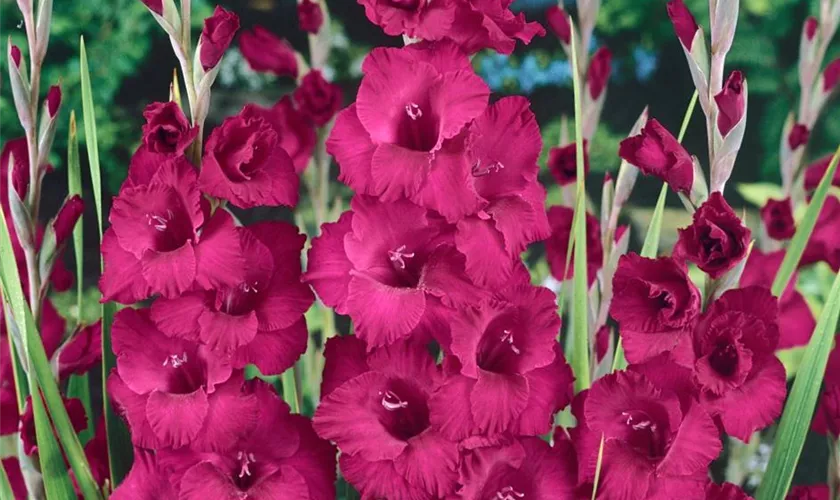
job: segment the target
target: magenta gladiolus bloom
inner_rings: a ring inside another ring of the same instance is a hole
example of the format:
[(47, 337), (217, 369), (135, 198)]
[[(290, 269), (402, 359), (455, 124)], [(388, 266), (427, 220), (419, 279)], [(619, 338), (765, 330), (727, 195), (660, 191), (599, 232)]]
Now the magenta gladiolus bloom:
[(552, 415), (571, 401), (573, 376), (556, 342), (561, 322), (556, 312), (556, 298), (550, 290), (525, 284), (512, 287), (473, 307), (464, 308), (450, 316), (451, 342), (449, 350), (454, 358), (447, 364), (449, 376), (431, 401), (431, 419), (450, 439), (461, 440), (473, 435), (493, 436), (507, 432), (513, 435), (540, 435), (551, 431)]
[(784, 240), (792, 238), (795, 233), (796, 229), (791, 199), (790, 197), (780, 200), (770, 199), (766, 202), (765, 206), (761, 208), (760, 215), (768, 235), (772, 238), (778, 240)]
[(104, 235), (102, 246), (105, 268), (99, 284), (105, 300), (114, 300), (128, 305), (158, 293), (166, 297), (175, 297), (195, 286), (236, 285), (242, 272), (243, 263), (239, 248), (239, 240), (230, 215), (225, 210), (217, 210), (209, 217), (202, 208), (195, 169), (181, 157), (163, 163), (139, 162), (130, 168), (127, 181), (114, 201), (109, 218), (111, 226)]
[(269, 72), (279, 76), (290, 76), (296, 78), (298, 74), (298, 65), (295, 51), (287, 41), (276, 36), (266, 29), (260, 26), (255, 26), (252, 31), (245, 31), (240, 36), (239, 43), (240, 51), (251, 69), (258, 72)]
[(167, 472), (159, 463), (159, 457), (155, 452), (135, 446), (132, 468), (122, 482), (113, 492), (109, 498), (115, 500), (167, 500), (177, 498), (177, 492), (175, 487), (169, 480)]
[[(807, 191), (812, 191), (816, 188), (826, 172), (833, 156), (834, 155), (830, 153), (814, 161), (806, 167), (804, 175), (804, 186)], [(840, 168), (835, 173), (830, 183), (834, 186), (840, 187)]]
[(300, 255), (305, 239), (294, 226), (276, 220), (237, 228), (245, 264), (245, 272), (242, 281), (234, 286), (224, 286), (208, 290), (195, 290), (173, 299), (159, 299), (151, 306), (151, 317), (159, 329), (170, 336), (202, 342), (222, 356), (231, 355), (234, 367), (243, 368), (248, 364), (255, 364), (263, 374), (279, 374), (291, 366), (306, 349), (307, 333), (303, 314), (315, 300), (309, 287), (300, 282)]
[(830, 500), (831, 497), (829, 488), (827, 484), (818, 484), (816, 485), (806, 485), (793, 486), (786, 497), (786, 500)]
[(590, 389), (579, 396), (573, 405), (573, 411), (578, 420), (578, 426), (569, 431), (577, 451), (579, 467), (578, 478), (580, 483), (593, 482), (601, 436), (605, 437), (599, 489), (605, 497), (638, 500), (653, 498), (675, 498), (665, 492), (679, 491), (688, 498), (702, 497), (708, 465), (719, 455), (722, 448), (715, 423), (701, 405), (682, 406), (678, 395), (673, 391), (657, 388), (643, 375), (631, 372), (617, 372), (597, 380)]
[(316, 140), (316, 133), (313, 124), (293, 106), (291, 97), (285, 95), (272, 108), (264, 108), (254, 104), (247, 104), (243, 109), (241, 114), (246, 120), (255, 117), (259, 117), (269, 123), (278, 136), (280, 145), (292, 159), (296, 173), (301, 174), (306, 168), (313, 153)]
[(594, 54), (590, 62), (586, 77), (586, 84), (590, 92), (590, 96), (593, 100), (598, 99), (605, 89), (611, 73), (612, 52), (606, 47), (601, 47)]
[(810, 130), (806, 124), (796, 123), (790, 131), (787, 139), (788, 141), (788, 145), (791, 150), (795, 150), (807, 143), (810, 137)]
[(216, 67), (232, 41), (235, 34), (239, 27), (239, 19), (236, 14), (217, 5), (212, 15), (205, 19), (201, 35), (199, 41), (199, 58), (204, 71), (209, 71)]
[(538, 22), (527, 22), (523, 13), (515, 14), (509, 9), (514, 0), (468, 0), (456, 2), (457, 8), (452, 28), (446, 36), (456, 42), (466, 53), (473, 54), (487, 47), (500, 53), (507, 54), (513, 53), (517, 39), (528, 45), (534, 37), (545, 35), (545, 30)]
[(746, 105), (744, 92), (744, 77), (741, 71), (733, 71), (728, 77), (722, 90), (714, 98), (718, 108), (717, 126), (720, 134), (723, 138), (741, 121), (746, 110)]
[(507, 444), (475, 449), (464, 457), (461, 469), (461, 478), (459, 482), (463, 485), (458, 492), (458, 497), (467, 500), (501, 499), (568, 500), (575, 498), (576, 470), (576, 458), (570, 441), (556, 441), (553, 447), (541, 439), (533, 437), (520, 437)]
[(571, 25), (569, 19), (569, 15), (558, 5), (553, 5), (547, 9), (546, 16), (549, 26), (554, 33), (560, 40), (564, 44), (569, 45), (571, 42)]
[(364, 5), (366, 16), (371, 22), (380, 26), (386, 34), (393, 36), (399, 36), (404, 34), (410, 37), (426, 40), (438, 40), (446, 36), (451, 29), (454, 20), (456, 3), (452, 0), (357, 0), (359, 4)]
[(691, 50), (694, 38), (699, 27), (693, 15), (682, 0), (670, 0), (667, 5), (667, 11), (673, 25), (676, 34), (681, 43), (687, 50)]
[(128, 422), (135, 445), (149, 448), (180, 447), (200, 442), (209, 448), (215, 448), (231, 437), (222, 421), (233, 418), (245, 418), (246, 408), (242, 405), (231, 405), (232, 398), (238, 398), (242, 374), (232, 374), (230, 362), (196, 342), (167, 336), (158, 330), (150, 318), (148, 309), (124, 309), (116, 315), (113, 330), (113, 346), (117, 359), (117, 367), (108, 378), (108, 391)]
[(631, 253), (621, 256), (613, 281), (613, 299), (610, 305), (610, 314), (620, 325), (620, 332), (627, 359), (633, 363), (643, 362), (659, 354), (673, 350), (692, 330), (700, 312), (700, 293), (691, 281), (685, 267), (670, 257), (650, 259)]
[(319, 435), (336, 443), (341, 452), (340, 467), (345, 478), (367, 498), (439, 498), (455, 492), (459, 459), (457, 443), (446, 439), (430, 421), (429, 397), (440, 386), (441, 376), (439, 369), (423, 344), (411, 341), (404, 341), (374, 350), (366, 355), (364, 343), (356, 336), (330, 338), (325, 351), (326, 362), (321, 403), (314, 414), (313, 425)]
[[(20, 419), (20, 436), (23, 446), (23, 450), (28, 456), (38, 452), (38, 448), (36, 440), (35, 419), (32, 404), (32, 397), (27, 395), (25, 408), (24, 412)], [(87, 418), (83, 404), (79, 399), (62, 397), (63, 403), (73, 428), (76, 433), (80, 432), (86, 428), (88, 424)], [(58, 436), (54, 437), (57, 441)]]
[(197, 127), (192, 126), (177, 103), (173, 101), (164, 103), (156, 102), (148, 105), (143, 114), (146, 122), (143, 126), (143, 144), (150, 152), (165, 154), (182, 154), (192, 143), (199, 131)]
[(674, 351), (678, 363), (693, 369), (695, 382), (700, 389), (700, 401), (728, 434), (747, 442), (753, 432), (770, 424), (781, 412), (786, 392), (784, 367), (775, 355), (779, 339), (777, 299), (765, 288), (752, 286), (728, 291), (711, 304), (698, 323), (693, 333), (691, 347)]
[[(378, 48), (373, 50), (363, 63), (364, 74), (356, 102), (339, 114), (327, 144), (328, 152), (335, 156), (340, 169), (340, 179), (357, 192), (378, 196), (385, 202), (407, 197), (413, 202), (435, 210), (454, 221), (479, 209), (481, 201), (471, 181), (472, 165), (465, 153), (466, 146), (465, 127), (486, 109), (489, 92), (487, 85), (472, 71), (468, 58), (450, 43), (435, 44), (421, 43), (400, 49)], [(483, 169), (501, 169), (492, 165), (481, 165)]]
[(483, 201), (483, 208), (476, 213), (458, 221), (455, 236), (456, 247), (466, 256), (466, 272), (477, 284), (497, 287), (507, 282), (520, 262), (518, 257), (530, 243), (548, 238), (550, 229), (544, 209), (545, 191), (537, 179), (538, 169), (537, 160), (542, 145), (538, 126), (527, 99), (520, 97), (506, 97), (489, 106), (468, 128), (468, 150), (473, 162), (470, 181), (474, 190)]
[(191, 449), (158, 452), (158, 475), (164, 475), (178, 493), (177, 498), (190, 499), (256, 499), (299, 498), (318, 500), (330, 500), (335, 498), (335, 448), (316, 435), (309, 420), (303, 416), (290, 414), (288, 407), (269, 385), (259, 380), (252, 380), (242, 387), (240, 399), (250, 401), (258, 411), (247, 422), (240, 419), (232, 426), (248, 429), (228, 447), (210, 452)]
[[(571, 143), (564, 146), (550, 148), (547, 163), (548, 168), (558, 185), (563, 186), (574, 183), (577, 177), (576, 162), (576, 143)], [(584, 162), (584, 172), (588, 175), (590, 168), (588, 149), (588, 141), (584, 140), (583, 150)]]
[(316, 126), (323, 127), (330, 121), (342, 105), (343, 95), (339, 86), (324, 79), (322, 73), (317, 70), (312, 70), (303, 77), (293, 94), (292, 98), (301, 114), (313, 122)]
[(455, 247), (451, 227), (428, 211), (405, 200), (391, 203), (383, 203), (373, 198), (356, 195), (351, 202), (351, 210), (343, 214), (337, 222), (322, 225), (322, 235), (314, 239), (308, 257), (308, 269), (303, 279), (311, 284), (323, 302), (341, 314), (348, 314), (354, 322), (355, 331), (371, 348), (392, 343), (413, 334), (423, 336), (444, 334), (447, 329), (445, 319), (449, 307), (464, 305), (481, 299), (487, 293), (476, 286), (465, 273), (466, 259)]
[(705, 500), (753, 500), (753, 497), (749, 496), (740, 486), (727, 482), (721, 484), (717, 484), (710, 481), (705, 490)]
[(620, 143), (619, 156), (638, 168), (647, 175), (653, 175), (668, 183), (673, 190), (687, 194), (691, 191), (694, 178), (693, 160), (684, 147), (680, 145), (676, 138), (655, 119), (650, 119), (642, 129), (640, 134), (626, 139)]
[(240, 114), (226, 119), (220, 126), (214, 129), (207, 140), (203, 162), (198, 181), (200, 189), (207, 194), (225, 199), (238, 207), (247, 208), (263, 205), (274, 206), (282, 205), (294, 207), (297, 203), (299, 181), (292, 159), (284, 149), (277, 132), (270, 123), (253, 113), (247, 113), (243, 110)]
[(836, 273), (840, 268), (840, 234), (837, 230), (837, 221), (840, 216), (840, 198), (829, 194), (820, 212), (815, 226), (799, 265), (803, 266), (821, 261), (827, 262)]
[(692, 225), (679, 230), (679, 238), (673, 252), (675, 259), (692, 262), (713, 278), (717, 279), (734, 267), (746, 256), (751, 236), (750, 231), (726, 201), (720, 192), (714, 192), (697, 210), (693, 215)]

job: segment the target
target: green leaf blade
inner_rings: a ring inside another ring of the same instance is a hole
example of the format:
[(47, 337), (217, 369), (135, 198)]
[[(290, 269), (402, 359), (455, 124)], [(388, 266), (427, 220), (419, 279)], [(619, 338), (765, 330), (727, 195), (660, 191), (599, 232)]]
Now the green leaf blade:
[(821, 388), (821, 384), (834, 338), (835, 328), (840, 317), (840, 272), (836, 276), (827, 300), (812, 337), (807, 346), (797, 375), (795, 379), (777, 431), (774, 447), (764, 477), (757, 494), (757, 500), (775, 500), (784, 498), (791, 484), (797, 463), (801, 454)]
[(828, 167), (815, 191), (803, 217), (799, 224), (784, 256), (782, 263), (772, 284), (771, 291), (775, 296), (780, 297), (782, 293), (787, 287), (800, 261), (823, 206), (829, 193), (834, 175), (837, 170), (840, 159), (840, 147), (839, 145)]
[[(133, 457), (129, 432), (123, 421), (115, 414), (109, 400), (106, 381), (109, 374), (116, 365), (116, 359), (112, 349), (111, 336), (111, 328), (115, 311), (115, 304), (108, 302), (101, 305), (102, 321), (102, 397), (105, 420), (112, 488), (116, 488), (131, 468)], [(82, 36), (80, 44), (80, 64), (84, 126), (91, 180), (96, 208), (100, 245), (104, 231), (102, 182), (96, 131), (95, 111), (89, 69), (84, 40)], [(100, 259), (100, 270), (104, 267)]]
[(31, 399), (32, 403), (36, 437), (38, 445), (38, 456), (45, 493), (48, 499), (71, 500), (76, 498), (72, 483), (59, 446), (53, 433), (51, 424), (42, 400), (36, 392)]

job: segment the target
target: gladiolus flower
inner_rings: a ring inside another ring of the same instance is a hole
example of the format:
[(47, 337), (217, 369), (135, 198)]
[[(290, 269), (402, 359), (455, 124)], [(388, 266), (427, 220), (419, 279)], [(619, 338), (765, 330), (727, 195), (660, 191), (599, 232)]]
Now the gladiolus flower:
[(650, 119), (642, 129), (640, 134), (626, 139), (620, 143), (619, 156), (638, 168), (647, 175), (653, 175), (668, 183), (673, 190), (689, 195), (694, 179), (693, 161), (690, 155), (670, 133), (655, 119)]
[(715, 96), (715, 100), (718, 110), (717, 128), (721, 136), (725, 137), (743, 118), (746, 107), (743, 83), (744, 79), (743, 74), (739, 71), (733, 71), (727, 79), (723, 88), (720, 93)]
[(135, 445), (150, 448), (194, 446), (203, 449), (223, 448), (238, 437), (227, 421), (247, 421), (257, 409), (254, 402), (247, 404), (241, 401), (242, 373), (232, 373), (229, 362), (196, 342), (167, 336), (156, 328), (150, 317), (149, 309), (122, 309), (116, 316), (113, 328), (113, 346), (118, 365), (108, 378), (108, 391), (129, 425)]
[(674, 257), (695, 263), (699, 268), (716, 280), (735, 266), (746, 256), (751, 236), (751, 232), (727, 203), (720, 192), (715, 192), (694, 212), (692, 225), (679, 230), (679, 238), (673, 253)]
[(719, 455), (722, 447), (715, 424), (707, 412), (698, 403), (683, 407), (676, 392), (657, 388), (642, 374), (631, 372), (617, 372), (598, 379), (589, 390), (579, 395), (572, 407), (578, 422), (577, 426), (569, 431), (577, 451), (579, 467), (578, 477), (579, 483), (592, 482), (596, 472), (596, 464), (602, 435), (604, 444), (599, 490), (606, 497), (633, 500), (655, 498), (664, 491), (672, 491), (677, 485), (682, 493), (693, 498), (691, 491), (702, 492), (705, 484), (697, 479), (706, 475), (707, 466)]
[(340, 87), (335, 84), (326, 81), (319, 70), (311, 70), (302, 80), (300, 84), (293, 94), (293, 99), (299, 111), (316, 125), (322, 127), (330, 121), (342, 105), (342, 93)]
[(170, 470), (169, 480), (179, 492), (178, 498), (303, 498), (315, 500), (330, 500), (335, 498), (335, 448), (317, 437), (307, 417), (290, 414), (288, 407), (267, 383), (253, 379), (242, 388), (242, 397), (254, 401), (259, 411), (257, 418), (249, 424), (250, 429), (228, 448), (205, 453), (194, 450), (159, 452), (159, 461)]
[(433, 359), (421, 342), (405, 341), (374, 350), (365, 356), (366, 347), (358, 337), (348, 336), (329, 339), (325, 352), (324, 387), (332, 389), (322, 391), (322, 400), (314, 415), (313, 425), (318, 435), (336, 443), (341, 453), (339, 465), (345, 478), (367, 498), (439, 498), (455, 492), (459, 457), (457, 444), (445, 438), (430, 421), (429, 397), (440, 386), (441, 374)]
[(243, 110), (240, 114), (226, 119), (221, 125), (212, 131), (206, 143), (202, 168), (198, 180), (199, 187), (205, 193), (222, 198), (241, 208), (250, 208), (261, 205), (276, 206), (296, 206), (298, 199), (299, 180), (290, 156), (282, 147), (277, 131), (266, 121), (252, 113), (247, 113)]
[(791, 150), (795, 150), (804, 145), (808, 142), (810, 135), (810, 130), (806, 125), (797, 123), (792, 128), (788, 136), (788, 144)]
[[(420, 43), (399, 49), (379, 48), (373, 50), (363, 63), (364, 74), (356, 102), (339, 114), (327, 144), (327, 151), (335, 157), (340, 169), (340, 179), (357, 192), (377, 196), (386, 203), (406, 196), (415, 203), (437, 211), (453, 222), (479, 209), (481, 201), (470, 180), (473, 166), (465, 152), (465, 126), (485, 111), (489, 94), (488, 86), (472, 71), (468, 58), (450, 43), (436, 44)], [(479, 172), (488, 172), (491, 176), (503, 168), (496, 164), (479, 165)]]
[(543, 240), (550, 235), (550, 229), (545, 212), (545, 191), (537, 179), (539, 169), (537, 161), (541, 148), (541, 140), (536, 119), (530, 109), (528, 100), (521, 97), (505, 97), (490, 106), (468, 128), (467, 151), (473, 164), (469, 177), (475, 193), (486, 203), (481, 210), (458, 221), (455, 236), (456, 248), (466, 256), (466, 272), (477, 284), (498, 287), (506, 283), (521, 262), (519, 256), (531, 242)]
[(455, 2), (451, 0), (357, 0), (359, 4), (364, 6), (367, 18), (373, 23), (381, 27), (386, 34), (393, 36), (405, 35), (426, 40), (438, 40), (445, 36), (451, 29), (455, 14)]
[(189, 289), (196, 283), (203, 286), (218, 284), (237, 285), (242, 272), (243, 262), (240, 254), (239, 241), (230, 214), (223, 210), (216, 210), (212, 216), (207, 217), (202, 209), (195, 171), (186, 159), (181, 157), (155, 165), (139, 163), (129, 170), (128, 180), (115, 200), (109, 218), (111, 226), (104, 235), (102, 245), (105, 268), (99, 284), (104, 299), (130, 304), (158, 293), (166, 297), (176, 297)]
[(152, 305), (151, 316), (159, 329), (168, 335), (189, 340), (200, 340), (221, 356), (230, 355), (234, 368), (243, 368), (248, 364), (255, 364), (263, 374), (280, 374), (292, 365), (306, 349), (307, 335), (303, 314), (315, 300), (309, 287), (300, 282), (300, 255), (305, 239), (294, 226), (279, 221), (261, 223), (237, 228), (245, 264), (243, 281), (235, 286), (222, 286), (214, 289), (188, 292), (175, 299), (159, 299)]
[(705, 490), (705, 500), (754, 500), (740, 486), (727, 482), (721, 484), (717, 484), (710, 481)]
[(199, 58), (204, 71), (208, 71), (216, 67), (220, 60), (232, 41), (235, 34), (239, 27), (239, 19), (237, 15), (217, 5), (212, 16), (205, 19), (203, 28), (199, 42)]
[(520, 437), (507, 444), (475, 449), (464, 457), (460, 483), (464, 485), (459, 492), (459, 497), (468, 500), (501, 499), (526, 499), (543, 500), (570, 499), (575, 497), (574, 492), (576, 481), (576, 459), (570, 441), (556, 441), (553, 447), (541, 439), (532, 437)]
[(297, 7), (299, 26), (303, 31), (314, 34), (318, 32), (324, 20), (323, 13), (319, 4), (311, 0), (302, 0)]
[(465, 258), (456, 250), (449, 227), (431, 213), (404, 200), (392, 203), (384, 203), (373, 198), (356, 195), (351, 202), (351, 211), (345, 212), (337, 222), (323, 225), (321, 235), (314, 239), (308, 257), (308, 269), (303, 279), (312, 285), (321, 300), (341, 314), (348, 314), (353, 321), (357, 334), (372, 347), (389, 344), (402, 338), (442, 333), (446, 326), (438, 323), (447, 308), (471, 303), (484, 297), (486, 293), (474, 285), (465, 273)]
[(115, 500), (136, 500), (177, 498), (178, 494), (176, 487), (170, 481), (166, 469), (159, 464), (159, 455), (153, 451), (139, 447), (135, 447), (132, 468), (124, 479), (114, 491), (109, 498)]
[(198, 133), (198, 127), (192, 127), (178, 104), (172, 101), (164, 103), (158, 102), (148, 105), (144, 111), (143, 115), (146, 121), (143, 127), (143, 145), (151, 152), (165, 154), (181, 155), (191, 145)]
[(64, 379), (72, 374), (84, 374), (100, 362), (101, 358), (101, 322), (98, 321), (93, 324), (80, 329), (64, 347), (59, 354), (59, 378)]
[[(576, 162), (576, 143), (571, 143), (565, 146), (550, 148), (547, 162), (549, 170), (558, 184), (558, 185), (563, 186), (574, 183), (577, 177)], [(588, 141), (584, 141), (583, 151), (584, 157), (584, 172), (588, 175), (590, 168), (588, 149)]]
[(631, 253), (621, 256), (613, 280), (613, 297), (610, 307), (610, 315), (617, 321), (627, 359), (633, 363), (643, 362), (659, 354), (673, 350), (692, 330), (700, 312), (700, 293), (691, 281), (684, 266), (670, 258), (647, 259)]
[(528, 45), (534, 37), (545, 35), (545, 30), (539, 23), (526, 21), (523, 13), (515, 14), (510, 10), (511, 0), (469, 0), (456, 2), (457, 7), (453, 24), (451, 29), (446, 36), (456, 42), (467, 54), (473, 54), (485, 48), (489, 48), (503, 54), (509, 54), (513, 52), (517, 39)]
[(786, 500), (830, 500), (830, 491), (828, 485), (824, 484), (818, 484), (816, 485), (803, 485), (793, 486), (786, 497)]
[(691, 51), (693, 41), (699, 27), (693, 15), (682, 0), (670, 0), (667, 5), (667, 11), (673, 25), (676, 34), (681, 43), (686, 50)]
[(550, 431), (553, 414), (571, 402), (574, 377), (555, 341), (561, 323), (556, 311), (556, 298), (550, 290), (525, 284), (510, 287), (473, 307), (463, 308), (450, 316), (451, 344), (448, 349), (457, 361), (452, 361), (452, 372), (431, 400), (431, 420), (448, 438), (459, 441), (474, 435), (492, 437), (504, 433), (515, 435), (540, 435)]
[(260, 72), (269, 72), (279, 76), (290, 76), (296, 78), (298, 74), (298, 67), (294, 49), (290, 46), (288, 42), (275, 36), (271, 32), (260, 26), (255, 26), (252, 31), (246, 31), (241, 34), (239, 43), (240, 51), (252, 70)]
[(571, 43), (571, 27), (568, 15), (559, 5), (553, 5), (546, 11), (546, 15), (549, 26), (563, 44), (568, 45)]
[(281, 147), (286, 151), (291, 158), (297, 174), (301, 174), (307, 166), (314, 150), (316, 139), (316, 133), (312, 123), (307, 118), (294, 108), (291, 97), (285, 95), (272, 108), (263, 108), (255, 104), (247, 104), (243, 109), (241, 114), (246, 119), (258, 116), (270, 124), (278, 136)]
[(795, 233), (796, 229), (792, 208), (791, 200), (789, 197), (782, 200), (776, 200), (770, 199), (760, 211), (761, 217), (769, 236), (774, 239), (779, 240), (784, 240), (792, 238)]
[(726, 433), (746, 442), (755, 431), (769, 425), (781, 412), (786, 392), (784, 367), (775, 355), (779, 338), (777, 299), (766, 288), (756, 286), (729, 290), (711, 304), (700, 320), (692, 335), (691, 348), (677, 351), (676, 358), (679, 364), (694, 369), (694, 379), (700, 390), (700, 403), (714, 416)]

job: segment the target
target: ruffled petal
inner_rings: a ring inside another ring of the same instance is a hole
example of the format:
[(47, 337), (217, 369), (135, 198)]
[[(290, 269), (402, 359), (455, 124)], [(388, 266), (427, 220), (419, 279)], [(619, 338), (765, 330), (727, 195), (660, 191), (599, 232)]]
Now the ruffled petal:
[(202, 428), (209, 406), (206, 394), (202, 388), (188, 394), (172, 394), (154, 391), (150, 395), (146, 404), (146, 415), (153, 431), (160, 440), (167, 445), (176, 448), (190, 444)]

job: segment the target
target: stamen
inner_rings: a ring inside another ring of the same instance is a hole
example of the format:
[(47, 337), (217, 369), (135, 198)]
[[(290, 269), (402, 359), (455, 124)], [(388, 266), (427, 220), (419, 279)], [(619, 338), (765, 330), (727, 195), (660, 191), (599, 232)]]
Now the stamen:
[(251, 292), (258, 293), (258, 291), (257, 287), (260, 283), (258, 281), (254, 281), (252, 284), (246, 283), (248, 282), (244, 282), (240, 285), (240, 289), (246, 293)]
[(412, 120), (416, 120), (423, 116), (422, 109), (415, 103), (412, 102), (405, 105), (405, 110), (408, 115)]
[(511, 330), (505, 328), (501, 337), (501, 342), (507, 342), (510, 346), (511, 350), (518, 355), (522, 353), (514, 344), (513, 334)]
[(240, 470), (238, 474), (238, 478), (242, 478), (246, 475), (251, 477), (251, 472), (249, 468), (249, 463), (256, 463), (255, 457), (253, 453), (247, 453), (240, 450), (237, 454), (237, 458), (240, 462)]
[(481, 160), (478, 160), (475, 165), (471, 168), (471, 172), (474, 177), (479, 177), (487, 175), (498, 172), (506, 167), (500, 162), (494, 162), (484, 167), (481, 166)]
[(173, 214), (171, 210), (167, 209), (166, 213), (166, 217), (153, 214), (146, 214), (147, 224), (151, 226), (156, 230), (162, 232), (167, 229), (168, 222), (173, 219)]
[(525, 493), (520, 492), (516, 490), (511, 486), (505, 486), (497, 491), (495, 496), (495, 500), (517, 500), (525, 498)]
[(388, 390), (383, 394), (380, 390), (379, 395), (382, 395), (381, 403), (384, 408), (389, 411), (394, 411), (408, 407), (408, 402), (402, 400), (392, 391)]
[(392, 251), (388, 251), (389, 258), (391, 262), (395, 264), (399, 269), (404, 270), (406, 266), (404, 259), (408, 258), (412, 258), (415, 256), (415, 252), (405, 253), (406, 245), (402, 245), (396, 249)]
[(189, 360), (185, 351), (180, 357), (176, 354), (172, 354), (167, 357), (163, 362), (162, 366), (167, 366), (168, 364), (172, 366), (172, 368), (178, 368)]

